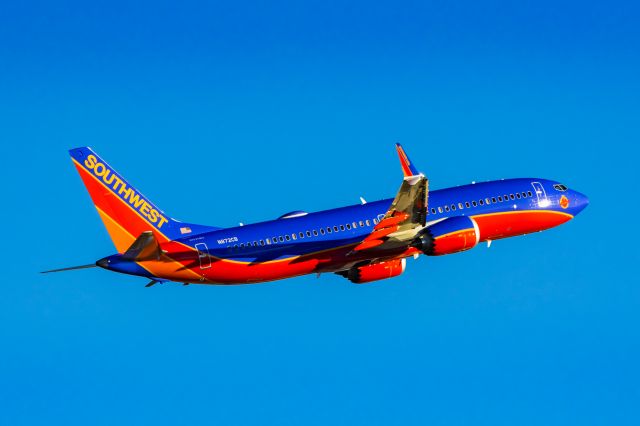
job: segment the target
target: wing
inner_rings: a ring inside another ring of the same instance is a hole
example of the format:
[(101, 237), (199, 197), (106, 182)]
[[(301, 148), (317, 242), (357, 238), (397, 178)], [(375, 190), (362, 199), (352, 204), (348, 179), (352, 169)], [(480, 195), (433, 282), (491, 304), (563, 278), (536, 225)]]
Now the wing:
[(400, 144), (395, 144), (399, 156), (404, 175), (404, 179), (396, 196), (389, 209), (381, 220), (376, 225), (372, 233), (353, 249), (354, 252), (373, 251), (383, 251), (408, 247), (418, 232), (425, 228), (428, 204), (428, 179), (414, 167)]

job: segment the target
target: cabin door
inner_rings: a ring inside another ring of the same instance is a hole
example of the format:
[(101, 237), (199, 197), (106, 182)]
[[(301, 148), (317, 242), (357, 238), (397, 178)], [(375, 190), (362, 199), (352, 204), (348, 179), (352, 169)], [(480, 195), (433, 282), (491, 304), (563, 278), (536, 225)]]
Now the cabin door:
[(538, 201), (538, 206), (544, 208), (549, 206), (550, 205), (550, 201), (548, 199), (545, 191), (544, 188), (540, 182), (532, 182), (531, 184), (533, 187), (535, 191)]
[(201, 269), (205, 269), (210, 268), (211, 262), (207, 245), (204, 243), (198, 243), (194, 245), (196, 248)]

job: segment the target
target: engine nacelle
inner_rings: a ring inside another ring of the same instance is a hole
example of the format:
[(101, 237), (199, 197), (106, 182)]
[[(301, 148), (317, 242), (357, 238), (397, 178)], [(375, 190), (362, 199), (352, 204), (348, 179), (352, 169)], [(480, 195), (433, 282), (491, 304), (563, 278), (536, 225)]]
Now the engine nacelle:
[(340, 272), (340, 275), (342, 275), (354, 283), (359, 284), (385, 279), (398, 276), (404, 272), (406, 265), (406, 259), (403, 258), (369, 264), (367, 265), (354, 267), (347, 271)]
[(430, 226), (421, 232), (412, 245), (427, 255), (434, 256), (450, 254), (467, 250), (476, 246), (479, 242), (480, 232), (477, 224), (472, 218), (465, 216), (456, 216), (445, 219)]

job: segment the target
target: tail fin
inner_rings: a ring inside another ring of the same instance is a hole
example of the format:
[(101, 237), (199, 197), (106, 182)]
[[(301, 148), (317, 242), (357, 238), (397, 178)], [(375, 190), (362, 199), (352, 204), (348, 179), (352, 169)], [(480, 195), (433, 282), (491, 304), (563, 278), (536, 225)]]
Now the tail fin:
[(195, 234), (218, 229), (213, 227), (182, 223), (171, 218), (133, 187), (120, 175), (93, 151), (87, 147), (80, 147), (69, 151), (73, 161), (118, 252), (124, 253), (144, 231), (151, 231), (160, 243)]

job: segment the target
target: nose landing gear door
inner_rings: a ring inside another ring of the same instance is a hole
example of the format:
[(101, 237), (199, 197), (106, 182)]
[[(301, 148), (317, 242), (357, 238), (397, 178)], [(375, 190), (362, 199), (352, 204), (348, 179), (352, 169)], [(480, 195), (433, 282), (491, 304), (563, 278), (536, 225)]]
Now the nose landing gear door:
[(194, 245), (196, 248), (201, 269), (207, 269), (211, 267), (211, 262), (207, 245), (204, 243), (198, 243)]
[(549, 206), (551, 204), (541, 183), (539, 182), (532, 182), (531, 184), (533, 187), (535, 191), (538, 201), (538, 207), (545, 208)]

